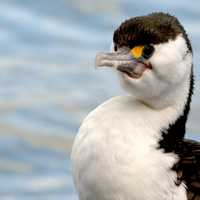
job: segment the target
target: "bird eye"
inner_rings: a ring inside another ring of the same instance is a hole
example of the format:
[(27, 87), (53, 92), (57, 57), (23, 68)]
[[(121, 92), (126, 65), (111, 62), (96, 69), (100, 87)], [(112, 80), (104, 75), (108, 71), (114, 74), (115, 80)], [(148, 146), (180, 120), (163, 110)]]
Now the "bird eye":
[(142, 55), (145, 59), (147, 59), (151, 57), (154, 51), (154, 49), (153, 45), (145, 45), (143, 50)]

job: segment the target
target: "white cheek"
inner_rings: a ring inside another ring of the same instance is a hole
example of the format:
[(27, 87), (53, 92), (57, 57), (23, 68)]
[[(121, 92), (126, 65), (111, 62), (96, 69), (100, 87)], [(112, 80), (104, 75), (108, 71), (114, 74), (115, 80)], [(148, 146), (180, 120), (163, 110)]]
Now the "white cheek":
[(155, 46), (155, 52), (153, 56), (150, 61), (154, 67), (155, 75), (157, 75), (159, 79), (161, 79), (166, 82), (171, 83), (181, 82), (190, 69), (191, 68), (187, 65), (192, 63), (191, 62), (192, 58), (191, 54), (187, 54), (187, 56), (186, 57), (187, 49), (188, 49), (185, 41), (181, 34), (174, 40), (171, 40), (164, 44), (156, 45)]

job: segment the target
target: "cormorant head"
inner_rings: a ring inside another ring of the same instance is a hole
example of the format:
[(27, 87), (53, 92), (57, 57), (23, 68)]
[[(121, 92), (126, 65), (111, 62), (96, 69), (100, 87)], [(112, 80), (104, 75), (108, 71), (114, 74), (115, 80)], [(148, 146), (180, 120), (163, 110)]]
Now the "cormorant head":
[(99, 53), (96, 58), (96, 62), (97, 66), (107, 66), (112, 67), (119, 72), (122, 85), (129, 93), (139, 100), (158, 108), (172, 104), (179, 92), (185, 88), (189, 87), (192, 74), (192, 50), (190, 42), (184, 29), (176, 17), (160, 12), (158, 13), (154, 13), (144, 16), (137, 17), (129, 19), (124, 22), (115, 30), (113, 38), (113, 51), (110, 53)]

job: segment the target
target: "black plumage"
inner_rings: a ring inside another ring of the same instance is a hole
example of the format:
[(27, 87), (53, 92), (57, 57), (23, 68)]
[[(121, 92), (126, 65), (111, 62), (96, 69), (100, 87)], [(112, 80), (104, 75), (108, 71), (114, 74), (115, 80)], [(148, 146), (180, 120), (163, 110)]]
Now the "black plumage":
[(113, 41), (115, 45), (115, 48), (125, 46), (127, 46), (131, 48), (138, 45), (153, 44), (158, 44), (166, 42), (171, 39), (175, 39), (177, 35), (182, 34), (186, 40), (189, 51), (192, 51), (191, 45), (186, 33), (183, 27), (176, 17), (160, 12), (156, 12), (145, 16), (142, 16), (131, 18), (122, 23), (114, 32)]
[(177, 173), (177, 180), (176, 184), (180, 186), (180, 183), (184, 182), (187, 188), (187, 192), (188, 200), (200, 200), (200, 143), (196, 141), (190, 140), (186, 140), (186, 139), (181, 141), (177, 141), (176, 153), (179, 157), (179, 161), (173, 168)]

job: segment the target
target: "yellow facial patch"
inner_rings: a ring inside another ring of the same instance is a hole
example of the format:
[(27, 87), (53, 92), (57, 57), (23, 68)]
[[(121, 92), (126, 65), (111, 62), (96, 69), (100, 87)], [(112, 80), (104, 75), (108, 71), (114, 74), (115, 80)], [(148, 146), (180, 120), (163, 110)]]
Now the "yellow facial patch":
[(131, 51), (132, 56), (137, 59), (141, 57), (143, 52), (144, 46), (138, 46), (134, 47)]

